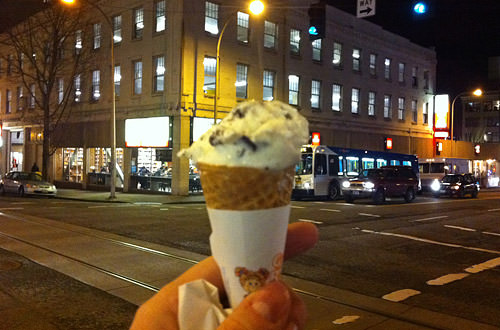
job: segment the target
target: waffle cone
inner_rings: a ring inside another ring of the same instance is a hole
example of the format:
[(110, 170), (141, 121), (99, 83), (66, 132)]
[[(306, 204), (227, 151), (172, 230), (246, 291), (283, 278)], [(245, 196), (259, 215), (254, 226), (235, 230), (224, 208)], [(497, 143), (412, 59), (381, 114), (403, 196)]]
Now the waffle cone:
[(198, 165), (203, 190), (206, 202), (208, 208), (226, 210), (253, 210), (274, 208), (289, 205), (293, 186), (294, 171), (292, 167), (281, 170), (267, 170), (255, 168), (243, 167), (232, 167), (199, 163)]

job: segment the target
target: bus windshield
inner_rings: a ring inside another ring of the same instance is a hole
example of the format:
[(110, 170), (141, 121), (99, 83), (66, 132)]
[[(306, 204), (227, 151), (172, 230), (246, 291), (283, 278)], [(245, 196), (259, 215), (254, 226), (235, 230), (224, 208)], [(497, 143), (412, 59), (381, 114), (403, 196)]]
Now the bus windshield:
[(312, 163), (313, 157), (312, 153), (302, 153), (301, 155), (301, 159), (297, 165), (296, 166), (295, 171), (297, 175), (313, 174), (312, 173)]

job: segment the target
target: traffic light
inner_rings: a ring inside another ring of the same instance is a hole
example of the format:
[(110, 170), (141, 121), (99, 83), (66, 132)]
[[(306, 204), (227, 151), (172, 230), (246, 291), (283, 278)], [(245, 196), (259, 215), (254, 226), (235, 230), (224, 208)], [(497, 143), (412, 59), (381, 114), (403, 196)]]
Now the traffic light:
[(438, 141), (437, 143), (436, 141), (436, 155), (440, 155), (443, 149), (443, 143)]
[(325, 38), (326, 26), (326, 8), (324, 2), (319, 2), (321, 3), (311, 4), (308, 13), (310, 19), (309, 32), (310, 40), (313, 41), (319, 39)]

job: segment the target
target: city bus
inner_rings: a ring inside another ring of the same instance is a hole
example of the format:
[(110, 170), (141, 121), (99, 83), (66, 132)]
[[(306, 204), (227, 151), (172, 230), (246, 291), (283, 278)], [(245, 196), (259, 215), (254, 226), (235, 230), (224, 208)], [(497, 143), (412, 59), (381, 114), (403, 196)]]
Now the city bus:
[(295, 200), (308, 197), (326, 197), (332, 200), (339, 198), (341, 194), (342, 181), (358, 176), (365, 169), (378, 168), (389, 165), (399, 165), (410, 166), (415, 174), (419, 177), (418, 157), (414, 155), (402, 154), (397, 153), (345, 148), (321, 145), (305, 145), (301, 147), (301, 158), (295, 169), (295, 178), (292, 196)]

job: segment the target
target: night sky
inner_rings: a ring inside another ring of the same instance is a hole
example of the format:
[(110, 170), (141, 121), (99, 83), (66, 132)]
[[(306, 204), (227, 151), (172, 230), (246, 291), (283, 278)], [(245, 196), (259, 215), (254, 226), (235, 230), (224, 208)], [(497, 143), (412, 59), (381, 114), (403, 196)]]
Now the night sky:
[[(488, 85), (487, 76), (487, 60), (489, 56), (500, 56), (500, 0), (422, 0), (429, 4), (428, 13), (417, 18), (413, 13), (412, 8), (416, 1), (410, 0), (375, 0), (376, 4), (376, 15), (365, 19), (377, 24), (387, 30), (403, 36), (420, 45), (435, 48), (438, 60), (437, 71), (437, 87), (436, 94), (447, 93), (452, 96), (464, 91), (480, 86), (486, 89), (499, 89), (498, 85)], [(0, 29), (5, 25), (11, 23), (23, 14), (30, 14), (37, 6), (42, 4), (42, 0), (0, 0)], [(327, 0), (329, 4), (352, 14), (356, 14), (356, 5), (358, 0)]]
[[(427, 14), (420, 16), (414, 14), (412, 8), (417, 1), (405, 0), (376, 0), (376, 15), (366, 19), (382, 27), (387, 30), (403, 36), (420, 45), (435, 48), (438, 60), (437, 71), (437, 89), (436, 94), (448, 94), (452, 97), (461, 92), (479, 87), (486, 89), (499, 89), (498, 83), (493, 85), (487, 81), (487, 62), (489, 56), (500, 56), (500, 0), (422, 0), (429, 5)], [(355, 15), (357, 0), (329, 0), (328, 2), (338, 8)]]

